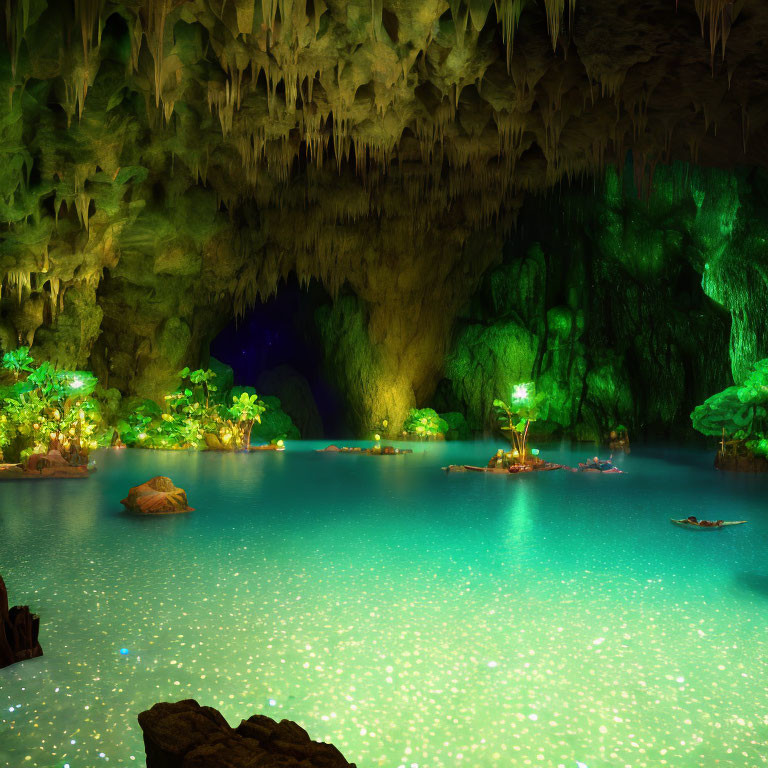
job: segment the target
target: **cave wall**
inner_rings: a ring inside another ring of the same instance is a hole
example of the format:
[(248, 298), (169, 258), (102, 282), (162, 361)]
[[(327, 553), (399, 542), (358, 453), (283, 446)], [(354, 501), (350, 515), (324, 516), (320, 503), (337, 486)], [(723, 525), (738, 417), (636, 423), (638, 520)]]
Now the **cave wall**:
[(506, 244), (504, 262), (487, 273), (482, 286), (458, 322), (441, 384), (433, 401), (441, 409), (466, 411), (472, 429), (488, 429), (493, 422), (490, 404), (495, 396), (507, 397), (515, 383), (532, 380), (552, 397), (546, 424), (539, 425), (540, 432), (598, 438), (614, 424), (626, 424), (635, 435), (690, 435), (689, 413), (703, 399), (742, 377), (751, 364), (768, 354), (766, 331), (766, 227), (768, 176), (763, 170), (725, 172), (678, 165), (657, 168), (649, 196), (638, 194), (631, 162), (621, 173), (609, 168), (602, 184), (528, 201), (520, 212), (518, 233)]
[[(637, 425), (679, 419), (683, 395), (704, 373), (687, 361), (683, 386), (674, 358), (688, 331), (698, 340), (711, 319), (717, 348), (722, 317), (707, 307), (702, 322), (674, 308), (687, 292), (697, 313), (699, 298), (687, 289), (691, 271), (703, 274), (705, 291), (732, 315), (731, 360), (736, 377), (765, 344), (763, 313), (752, 310), (765, 288), (760, 228), (748, 236), (716, 230), (764, 209), (762, 197), (738, 186), (719, 226), (706, 212), (709, 181), (683, 205), (676, 196), (648, 213), (602, 182), (605, 171), (632, 150), (639, 197), (659, 188), (662, 164), (682, 160), (709, 166), (766, 165), (768, 11), (762, 1), (723, 2), (580, 0), (576, 2), (332, 2), (216, 0), (9, 0), (0, 11), (6, 45), (0, 54), (0, 326), (2, 350), (28, 342), (38, 358), (94, 370), (105, 385), (156, 399), (175, 384), (178, 368), (206, 361), (209, 342), (235, 316), (272, 294), (287, 276), (320, 281), (334, 302), (317, 316), (330, 372), (344, 390), (358, 431), (393, 431), (409, 407), (440, 397), (460, 402), (477, 425), (486, 423), (485, 396), (528, 372), (557, 395), (552, 419), (561, 426), (593, 431), (595, 422), (633, 410)], [(540, 234), (527, 243), (513, 235), (513, 222), (536, 216), (534, 196), (549, 191), (564, 199), (575, 189), (555, 228), (572, 253)], [(669, 395), (644, 402), (644, 363), (667, 361)], [(587, 179), (595, 179), (595, 203), (577, 204)], [(705, 263), (692, 257), (689, 240), (707, 252)], [(566, 208), (585, 228), (564, 225)], [(601, 288), (619, 275), (615, 296)], [(473, 356), (486, 358), (478, 377)]]

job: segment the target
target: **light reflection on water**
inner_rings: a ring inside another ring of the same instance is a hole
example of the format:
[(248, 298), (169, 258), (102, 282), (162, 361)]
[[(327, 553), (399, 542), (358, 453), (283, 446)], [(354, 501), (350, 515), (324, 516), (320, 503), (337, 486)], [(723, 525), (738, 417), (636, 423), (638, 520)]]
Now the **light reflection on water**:
[[(193, 697), (218, 708), (234, 723), (256, 711), (300, 721), (314, 738), (331, 740), (360, 766), (576, 766), (735, 766), (763, 765), (768, 734), (766, 623), (768, 616), (768, 514), (764, 504), (768, 478), (726, 475), (711, 471), (711, 456), (685, 450), (659, 455), (640, 450), (623, 459), (627, 475), (603, 476), (559, 472), (528, 476), (445, 475), (438, 468), (452, 462), (482, 463), (496, 447), (488, 444), (418, 444), (412, 457), (319, 456), (303, 443), (282, 453), (241, 456), (124, 451), (101, 454), (98, 473), (88, 480), (0, 485), (0, 566), (14, 602), (28, 602), (42, 615), (44, 657), (0, 672), (0, 765), (91, 767), (108, 758), (112, 765), (142, 765), (143, 751), (135, 714), (157, 701)], [(130, 487), (162, 472), (187, 490), (195, 513), (145, 520), (122, 513), (119, 501)], [(689, 515), (750, 520), (738, 529), (699, 532), (674, 528), (667, 519)], [(574, 464), (588, 455), (550, 448), (546, 457)]]

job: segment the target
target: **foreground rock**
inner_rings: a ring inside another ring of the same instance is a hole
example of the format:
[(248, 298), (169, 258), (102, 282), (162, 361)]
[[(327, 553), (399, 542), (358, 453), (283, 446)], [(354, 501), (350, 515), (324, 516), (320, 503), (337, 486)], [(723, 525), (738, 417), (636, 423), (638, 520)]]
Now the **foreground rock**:
[(2, 576), (0, 576), (0, 668), (6, 667), (18, 662), (42, 656), (43, 652), (38, 640), (39, 626), (39, 617), (31, 613), (27, 606), (16, 606), (9, 609), (8, 595)]
[(182, 489), (176, 487), (170, 477), (158, 476), (138, 486), (131, 488), (127, 497), (120, 502), (131, 512), (147, 515), (159, 515), (185, 513), (193, 510), (188, 504), (186, 492)]
[(265, 716), (255, 715), (244, 721), (235, 729), (231, 728), (221, 714), (214, 708), (200, 706), (195, 700), (185, 700), (173, 703), (158, 703), (137, 717), (144, 736), (147, 768), (272, 768), (354, 768), (333, 745), (312, 741), (306, 731), (292, 721), (283, 720), (279, 723)]

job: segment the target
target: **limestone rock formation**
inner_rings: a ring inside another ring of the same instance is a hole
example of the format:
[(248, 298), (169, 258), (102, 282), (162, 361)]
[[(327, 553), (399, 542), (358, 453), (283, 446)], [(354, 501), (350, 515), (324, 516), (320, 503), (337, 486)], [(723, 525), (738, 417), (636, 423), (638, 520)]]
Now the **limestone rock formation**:
[(121, 501), (128, 511), (144, 515), (157, 515), (185, 513), (194, 510), (188, 505), (186, 492), (182, 489), (176, 487), (170, 478), (162, 476), (157, 476), (142, 484), (131, 488), (127, 497)]
[(9, 608), (8, 595), (4, 581), (0, 574), (0, 668), (22, 661), (42, 656), (43, 652), (38, 640), (39, 628), (39, 617), (31, 613), (28, 606), (16, 606)]
[(209, 707), (201, 707), (195, 700), (185, 700), (173, 703), (158, 703), (137, 717), (144, 736), (147, 768), (249, 768), (257, 766), (261, 768), (354, 768), (333, 745), (310, 740), (308, 733), (293, 721), (283, 720), (279, 723), (265, 716), (254, 715), (233, 730), (218, 711)]

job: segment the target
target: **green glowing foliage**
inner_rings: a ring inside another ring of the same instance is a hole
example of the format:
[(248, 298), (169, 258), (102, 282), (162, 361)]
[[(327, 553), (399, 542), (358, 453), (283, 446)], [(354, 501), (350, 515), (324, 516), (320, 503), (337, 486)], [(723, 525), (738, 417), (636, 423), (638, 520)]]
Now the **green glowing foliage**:
[(13, 374), (14, 382), (7, 386), (0, 386), (0, 449), (5, 455), (5, 459), (21, 460), (34, 453), (46, 453), (51, 446), (66, 450), (73, 446), (86, 452), (104, 442), (108, 437), (100, 403), (93, 395), (99, 380), (90, 372), (57, 369), (46, 360), (36, 365), (27, 348), (23, 347), (3, 355), (3, 368)]
[(526, 424), (546, 416), (547, 402), (547, 395), (542, 392), (537, 392), (534, 382), (526, 382), (514, 385), (508, 405), (500, 399), (494, 399), (493, 406), (502, 429), (521, 431), (526, 428)]
[(213, 370), (209, 369), (204, 370), (200, 369), (193, 371), (186, 367), (179, 372), (179, 376), (182, 380), (187, 379), (195, 388), (194, 394), (200, 399), (204, 399), (206, 408), (208, 408), (211, 400), (211, 395), (217, 391), (217, 386), (211, 383), (217, 375)]
[[(274, 396), (265, 396), (263, 400), (266, 410), (261, 417), (261, 421), (255, 424), (252, 433), (253, 439), (261, 442), (274, 443), (281, 439), (295, 440), (301, 437), (299, 431), (288, 414), (283, 410), (281, 400)], [(236, 392), (239, 388), (234, 388), (232, 392)]]
[(3, 368), (12, 372), (17, 380), (21, 372), (30, 372), (33, 370), (31, 366), (34, 361), (32, 357), (29, 353), (29, 347), (23, 346), (15, 350), (11, 350), (3, 355), (2, 364)]
[(445, 436), (447, 440), (467, 440), (471, 439), (472, 433), (463, 414), (459, 412), (449, 412), (439, 414), (440, 418), (446, 423)]
[(759, 360), (751, 369), (742, 384), (729, 387), (707, 399), (704, 403), (696, 407), (690, 416), (695, 429), (705, 435), (719, 437), (723, 436), (736, 441), (746, 441), (746, 446), (754, 453), (768, 456), (768, 359)]
[(177, 391), (164, 396), (165, 410), (159, 413), (146, 403), (141, 406), (122, 423), (129, 428), (120, 436), (127, 444), (150, 448), (173, 449), (197, 449), (206, 448), (206, 434), (218, 436), (224, 429), (224, 419), (219, 405), (211, 402), (211, 394), (217, 388), (211, 383), (216, 374), (209, 370), (192, 370), (185, 368), (178, 373), (182, 385)]
[(403, 431), (409, 435), (426, 438), (435, 437), (439, 435), (444, 435), (448, 429), (448, 423), (431, 408), (414, 409), (411, 409), (403, 425)]
[(258, 395), (244, 392), (239, 396), (233, 396), (233, 402), (228, 411), (232, 424), (236, 426), (236, 434), (234, 438), (236, 447), (240, 449), (247, 449), (250, 444), (251, 434), (254, 424), (261, 422), (261, 416), (267, 408), (264, 402), (259, 399)]
[(146, 400), (142, 402), (128, 401), (125, 405), (124, 413), (117, 426), (121, 438), (129, 446), (160, 449), (204, 449), (208, 447), (229, 450), (241, 447), (243, 436), (240, 421), (243, 429), (248, 427), (249, 414), (257, 407), (258, 399), (242, 403), (245, 415), (242, 419), (215, 398), (217, 387), (212, 383), (216, 376), (214, 370), (183, 368), (178, 375), (182, 385), (174, 392), (164, 396), (165, 408), (161, 410), (153, 401)]
[(528, 433), (530, 428), (530, 424), (540, 418), (546, 418), (548, 403), (547, 395), (543, 392), (537, 392), (534, 382), (517, 383), (512, 390), (509, 404), (500, 399), (493, 399), (493, 407), (502, 432), (509, 438), (523, 463), (526, 459)]
[(117, 419), (116, 428), (123, 442), (129, 446), (152, 447), (160, 447), (155, 445), (155, 437), (152, 426), (153, 422), (160, 419), (162, 412), (154, 401), (144, 401), (139, 404), (131, 401), (125, 404), (128, 409), (123, 418)]

